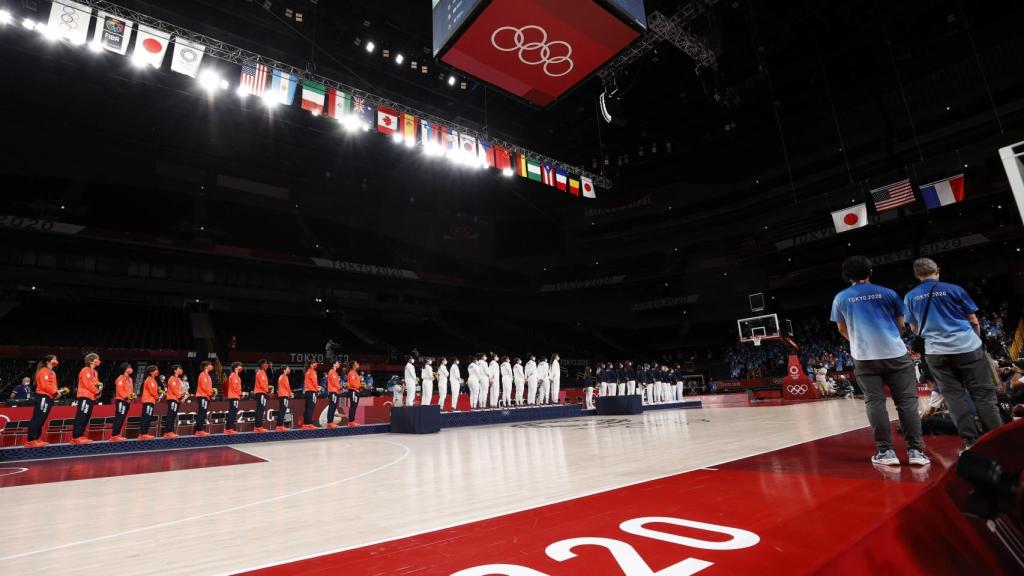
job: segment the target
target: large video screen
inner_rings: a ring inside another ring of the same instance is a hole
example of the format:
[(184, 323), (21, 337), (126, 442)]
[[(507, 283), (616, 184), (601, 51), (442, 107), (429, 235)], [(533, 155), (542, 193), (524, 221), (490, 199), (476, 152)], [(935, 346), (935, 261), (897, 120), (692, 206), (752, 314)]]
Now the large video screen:
[[(482, 0), (432, 0), (433, 36), (433, 52), (436, 56), (473, 10)], [(627, 1), (638, 2), (642, 4), (642, 0), (625, 0)]]
[[(441, 60), (451, 66), (537, 105), (546, 106), (582, 81), (640, 35), (637, 27), (628, 24), (610, 8), (592, 0), (492, 0), (484, 6), (472, 20), (464, 24), (459, 37), (442, 50)], [(453, 21), (460, 16), (465, 20), (471, 2), (463, 2), (458, 9), (463, 12), (453, 12)], [(445, 0), (439, 0), (435, 7), (440, 8)]]

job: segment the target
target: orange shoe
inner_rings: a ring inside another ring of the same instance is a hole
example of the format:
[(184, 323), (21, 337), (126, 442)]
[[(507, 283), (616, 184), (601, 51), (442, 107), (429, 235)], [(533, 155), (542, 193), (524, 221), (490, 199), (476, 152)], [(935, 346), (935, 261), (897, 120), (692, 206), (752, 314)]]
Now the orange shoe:
[(151, 440), (155, 438), (155, 436), (148, 434), (143, 434), (138, 437), (139, 440)]
[(167, 432), (162, 435), (163, 438), (167, 439), (171, 439), (178, 438), (177, 434), (173, 432)]
[(82, 436), (77, 438), (72, 439), (71, 444), (74, 445), (80, 445), (91, 444), (92, 440), (86, 437)]
[(197, 437), (204, 437), (209, 436), (209, 433), (205, 431), (197, 431), (199, 432), (195, 432), (194, 436)]
[(233, 429), (225, 429), (223, 433), (226, 435), (234, 435), (238, 434), (238, 431)]
[(27, 442), (24, 446), (27, 448), (39, 448), (48, 445), (48, 443), (44, 441), (36, 439), (36, 440)]
[(282, 426), (278, 426), (274, 428), (274, 431), (281, 432), (285, 432), (290, 430), (289, 428)]
[(109, 438), (109, 442), (123, 442), (127, 440), (124, 436), (116, 435)]
[(340, 426), (337, 424), (332, 422), (326, 424), (326, 428), (333, 429), (337, 428)]
[(255, 429), (254, 427), (254, 432), (259, 433), (265, 433), (269, 431), (266, 428), (262, 427), (256, 427)]
[(311, 424), (304, 424), (300, 427), (305, 430), (309, 430), (318, 429), (316, 428), (318, 427)]
[(347, 424), (348, 427), (356, 427), (360, 426), (360, 424), (356, 422), (352, 421)]

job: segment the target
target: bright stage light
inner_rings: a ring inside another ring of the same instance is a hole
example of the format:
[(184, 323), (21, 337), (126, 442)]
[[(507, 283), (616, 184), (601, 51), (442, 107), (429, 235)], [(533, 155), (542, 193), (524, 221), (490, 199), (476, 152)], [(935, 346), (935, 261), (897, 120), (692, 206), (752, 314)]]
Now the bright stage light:
[(368, 53), (372, 53), (375, 49), (375, 44), (371, 41), (367, 41), (365, 45), (365, 48)]
[(414, 147), (416, 143), (414, 138), (405, 138), (404, 141), (405, 146), (410, 148)]
[(454, 76), (449, 76), (447, 82), (449, 86), (454, 86), (456, 81), (456, 80)]
[(25, 18), (22, 23), (23, 27), (24, 27), (29, 30), (32, 30), (36, 28), (36, 22), (33, 20), (29, 18)]
[(349, 115), (342, 119), (341, 121), (345, 130), (348, 132), (353, 132), (357, 130), (360, 126), (359, 120), (355, 116)]
[(88, 45), (89, 50), (94, 53), (100, 53), (102, 50), (102, 45), (98, 42), (90, 42)]
[(506, 168), (502, 170), (502, 175), (508, 177), (513, 176), (514, 172), (511, 168)]
[(143, 68), (147, 65), (146, 59), (142, 56), (135, 56), (131, 58), (132, 65), (137, 68)]
[(207, 92), (213, 94), (219, 89), (223, 89), (226, 87), (227, 81), (221, 78), (217, 73), (212, 70), (204, 70), (199, 75), (197, 81)]
[(397, 53), (395, 57), (395, 63), (399, 65), (401, 65), (404, 61), (404, 57), (401, 53)]
[(219, 88), (222, 90), (227, 90), (229, 87), (229, 82), (225, 79), (221, 79), (219, 83)]
[(265, 92), (262, 98), (264, 105), (269, 108), (272, 108), (278, 105), (279, 103), (276, 93), (272, 92)]
[(50, 41), (57, 41), (60, 37), (56, 30), (49, 26), (44, 24), (40, 23), (35, 28), (45, 40)]
[(403, 142), (403, 138), (402, 134), (398, 132), (394, 132), (392, 135), (392, 140), (396, 143), (401, 143)]
[(0, 10), (0, 25), (6, 25), (12, 22), (13, 18), (12, 13), (6, 10)]

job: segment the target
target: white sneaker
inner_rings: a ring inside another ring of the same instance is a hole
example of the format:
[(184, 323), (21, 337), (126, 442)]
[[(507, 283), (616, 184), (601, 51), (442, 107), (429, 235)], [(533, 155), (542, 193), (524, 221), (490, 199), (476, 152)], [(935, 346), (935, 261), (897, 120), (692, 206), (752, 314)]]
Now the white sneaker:
[(917, 466), (921, 466), (930, 465), (930, 460), (921, 450), (913, 449), (908, 449), (908, 457), (910, 465)]
[(870, 459), (873, 464), (889, 466), (899, 466), (900, 462), (892, 448), (884, 452), (880, 451)]

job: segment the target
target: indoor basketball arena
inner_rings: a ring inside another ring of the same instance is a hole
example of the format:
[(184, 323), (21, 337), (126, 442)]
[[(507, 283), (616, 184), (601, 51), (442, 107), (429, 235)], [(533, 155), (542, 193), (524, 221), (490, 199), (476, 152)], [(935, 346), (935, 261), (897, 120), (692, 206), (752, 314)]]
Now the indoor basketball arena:
[(12, 575), (349, 575), (363, 576), (1024, 575), (1024, 7), (1019, 2), (806, 0), (0, 0), (1, 128), (0, 172), (0, 574)]

